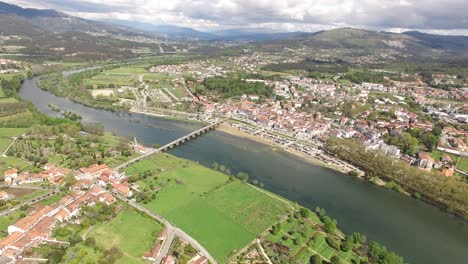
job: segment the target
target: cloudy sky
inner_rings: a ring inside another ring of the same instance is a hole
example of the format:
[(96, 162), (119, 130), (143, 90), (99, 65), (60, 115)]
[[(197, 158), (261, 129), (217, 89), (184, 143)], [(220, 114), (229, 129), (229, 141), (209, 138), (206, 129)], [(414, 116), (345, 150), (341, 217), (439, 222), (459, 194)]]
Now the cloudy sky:
[(115, 19), (192, 27), (199, 30), (211, 31), (229, 28), (263, 28), (278, 31), (315, 31), (340, 27), (351, 27), (398, 32), (410, 30), (418, 30), (432, 33), (445, 34), (468, 35), (468, 0), (463, 0), (3, 0), (23, 7), (42, 8), (52, 8), (72, 15), (94, 20)]

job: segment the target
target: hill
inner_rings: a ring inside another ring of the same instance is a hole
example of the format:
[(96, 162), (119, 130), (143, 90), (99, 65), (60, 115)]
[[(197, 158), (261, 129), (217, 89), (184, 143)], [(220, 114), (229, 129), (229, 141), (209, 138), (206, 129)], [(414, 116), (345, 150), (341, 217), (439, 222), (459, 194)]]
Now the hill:
[(305, 49), (312, 53), (319, 50), (323, 53), (329, 51), (329, 55), (334, 56), (353, 57), (357, 58), (367, 56), (373, 56), (375, 61), (377, 58), (395, 60), (402, 60), (418, 58), (418, 60), (449, 59), (456, 59), (461, 60), (468, 57), (468, 37), (432, 35), (418, 32), (394, 33), (348, 28), (341, 28), (332, 30), (313, 33), (284, 39), (262, 42), (255, 45), (256, 48), (264, 51), (279, 52), (286, 48), (291, 49)]
[[(1, 2), (0, 3), (0, 30), (3, 34), (14, 35), (35, 36), (42, 32), (62, 33), (72, 31), (79, 31), (104, 35), (104, 34), (111, 35), (137, 36), (139, 35), (154, 36), (141, 31), (136, 31), (129, 28), (102, 23), (74, 17), (57, 11), (48, 9), (44, 10), (25, 8)], [(16, 27), (16, 25), (20, 25), (20, 27)]]

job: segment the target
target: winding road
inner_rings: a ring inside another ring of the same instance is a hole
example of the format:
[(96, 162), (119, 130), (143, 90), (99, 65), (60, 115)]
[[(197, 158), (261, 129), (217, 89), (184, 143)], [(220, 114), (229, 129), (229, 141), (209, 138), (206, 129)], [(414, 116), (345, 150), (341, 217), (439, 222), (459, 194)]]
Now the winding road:
[(161, 263), (163, 257), (167, 255), (173, 240), (176, 236), (187, 242), (191, 244), (199, 253), (207, 258), (212, 264), (217, 264), (217, 262), (213, 256), (196, 240), (182, 230), (176, 227), (163, 217), (146, 208), (142, 206), (137, 203), (127, 199), (114, 191), (113, 190), (113, 194), (118, 198), (133, 207), (139, 211), (144, 213), (158, 221), (166, 226), (167, 232), (167, 237), (160, 252), (157, 257), (155, 261), (157, 264)]

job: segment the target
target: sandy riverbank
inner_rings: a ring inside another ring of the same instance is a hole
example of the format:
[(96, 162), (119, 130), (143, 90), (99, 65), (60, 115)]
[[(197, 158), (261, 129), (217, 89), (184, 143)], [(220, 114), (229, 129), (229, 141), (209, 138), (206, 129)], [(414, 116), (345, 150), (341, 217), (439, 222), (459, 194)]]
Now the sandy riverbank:
[(236, 128), (229, 125), (224, 124), (220, 124), (217, 129), (226, 133), (232, 134), (232, 135), (248, 139), (262, 143), (289, 153), (294, 155), (309, 163), (325, 167), (347, 174), (347, 171), (343, 168), (326, 163), (314, 157), (305, 154), (299, 151), (289, 148), (283, 148), (282, 146), (262, 137), (253, 135), (240, 130)]

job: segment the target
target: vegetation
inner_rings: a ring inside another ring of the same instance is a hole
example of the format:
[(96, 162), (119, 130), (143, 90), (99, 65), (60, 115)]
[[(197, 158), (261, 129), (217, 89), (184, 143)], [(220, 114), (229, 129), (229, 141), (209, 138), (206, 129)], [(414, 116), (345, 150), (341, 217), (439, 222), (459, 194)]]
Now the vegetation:
[[(266, 97), (269, 97), (273, 95), (273, 89), (263, 83), (259, 82), (249, 83), (244, 81), (240, 79), (228, 77), (212, 77), (208, 78), (205, 78), (203, 82), (204, 87), (209, 91), (218, 93), (222, 98), (228, 98), (236, 96), (240, 96), (244, 94), (253, 94)], [(195, 92), (202, 95), (205, 94), (205, 90), (200, 89)]]
[(330, 138), (327, 144), (327, 149), (341, 158), (354, 164), (364, 170), (369, 178), (376, 177), (394, 182), (412, 193), (418, 192), (423, 198), (428, 200), (462, 216), (468, 215), (468, 188), (467, 183), (444, 177), (412, 167), (403, 161), (396, 160), (388, 156), (377, 151), (366, 151), (362, 144), (354, 140), (344, 140), (336, 138)]
[(142, 176), (138, 183), (142, 191), (153, 189), (156, 190), (155, 198), (146, 203), (146, 207), (164, 216), (170, 221), (194, 237), (212, 253), (214, 257), (220, 261), (226, 261), (233, 252), (240, 249), (273, 224), (281, 216), (287, 213), (286, 205), (240, 181), (221, 173), (201, 166), (195, 163), (165, 154), (152, 157), (129, 166), (125, 171), (127, 175), (140, 175), (147, 174), (146, 179)]

